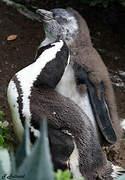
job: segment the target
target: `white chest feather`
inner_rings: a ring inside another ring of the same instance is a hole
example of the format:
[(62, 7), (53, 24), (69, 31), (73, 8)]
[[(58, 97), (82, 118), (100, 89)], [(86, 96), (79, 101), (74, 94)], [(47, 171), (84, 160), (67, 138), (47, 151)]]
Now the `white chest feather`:
[[(76, 84), (73, 70), (70, 64), (69, 64), (66, 69), (62, 77), (62, 78), (56, 87), (56, 91), (64, 96), (69, 98), (77, 104), (89, 118), (96, 132), (96, 125), (94, 116), (92, 110), (88, 95), (87, 91), (85, 94), (80, 94), (77, 88)], [(81, 178), (82, 176), (79, 167), (79, 154), (78, 149), (75, 142), (74, 141), (74, 146), (75, 146), (74, 150), (69, 159), (70, 167), (71, 173), (72, 171), (73, 178)]]
[(74, 76), (74, 73), (72, 68), (71, 65), (68, 65), (62, 77), (62, 78), (56, 87), (56, 91), (63, 95), (64, 96), (69, 98), (77, 104), (83, 111), (84, 112), (85, 112), (90, 119), (94, 127), (95, 127), (95, 120), (92, 110), (88, 95), (87, 91), (85, 94), (81, 94), (78, 92)]

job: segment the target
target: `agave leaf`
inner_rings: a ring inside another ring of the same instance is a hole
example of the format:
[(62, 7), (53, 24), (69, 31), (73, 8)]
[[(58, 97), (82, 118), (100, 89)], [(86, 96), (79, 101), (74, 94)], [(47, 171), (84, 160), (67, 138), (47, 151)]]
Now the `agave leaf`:
[(0, 161), (0, 177), (2, 177), (6, 174), (3, 168), (1, 160)]
[(18, 171), (18, 175), (25, 174), (25, 180), (44, 180), (54, 180), (53, 169), (51, 161), (49, 146), (47, 132), (47, 122), (45, 118), (42, 120), (42, 124), (40, 132), (40, 136), (37, 141), (33, 148), (31, 153), (25, 160), (23, 164), (19, 169)]
[(13, 152), (10, 152), (10, 156), (11, 166), (11, 174), (15, 174), (16, 172), (16, 162), (15, 157)]
[(3, 176), (7, 176), (5, 175), (10, 174), (11, 170), (11, 166), (9, 154), (7, 150), (8, 149), (6, 149), (2, 148), (4, 149), (0, 149), (0, 178), (4, 177), (3, 178), (5, 177)]
[(123, 175), (116, 179), (117, 180), (125, 180), (125, 174), (123, 174)]
[(16, 168), (18, 169), (21, 165), (26, 157), (30, 154), (30, 141), (29, 128), (27, 124), (27, 122), (25, 122), (25, 128), (23, 136), (22, 142), (19, 147), (16, 154)]

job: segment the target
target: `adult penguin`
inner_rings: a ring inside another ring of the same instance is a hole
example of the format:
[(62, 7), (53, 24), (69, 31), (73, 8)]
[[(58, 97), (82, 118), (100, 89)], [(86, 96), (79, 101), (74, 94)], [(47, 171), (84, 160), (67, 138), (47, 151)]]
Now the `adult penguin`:
[[(61, 94), (61, 84), (66, 83), (67, 77), (67, 73), (69, 73), (69, 78), (72, 83), (73, 81), (73, 89), (70, 89), (74, 91), (77, 89), (74, 85), (75, 80), (74, 76), (72, 63), (70, 64), (71, 57), (70, 59), (69, 49), (65, 42), (56, 34), (54, 42), (49, 42), (40, 47), (38, 51), (34, 62), (30, 65), (21, 70), (14, 75), (9, 84), (8, 89), (8, 100), (10, 107), (12, 115), (13, 124), (17, 135), (20, 140), (22, 136), (23, 132), (24, 123), (26, 120), (30, 128), (31, 136), (31, 141), (34, 142), (34, 139), (39, 136), (39, 130), (41, 122), (43, 115), (47, 116), (48, 122), (48, 131), (50, 146), (54, 168), (55, 170), (59, 169), (69, 169), (71, 172), (73, 177), (76, 178), (84, 177), (88, 180), (94, 180), (98, 179), (111, 180), (119, 175), (119, 174), (122, 169), (111, 164), (111, 162), (107, 161), (106, 157), (103, 152), (99, 142), (99, 139), (95, 124), (91, 121), (82, 108), (74, 100), (67, 97)], [(52, 18), (49, 16), (44, 18), (49, 21)], [(75, 99), (79, 99), (79, 94), (77, 94)], [(69, 79), (67, 85), (69, 88)]]
[(48, 120), (48, 133), (51, 153), (55, 171), (56, 169), (68, 169), (71, 171), (73, 178), (79, 178), (84, 177), (88, 180), (94, 180), (98, 179), (111, 180), (121, 174), (121, 168), (114, 166), (111, 162), (107, 161), (106, 157), (103, 152), (99, 142), (98, 135), (93, 125), (88, 117), (80, 107), (68, 98), (61, 95), (56, 89), (63, 76), (68, 68), (70, 59), (69, 51), (66, 43), (61, 40), (58, 40), (51, 44), (41, 47), (41, 53), (38, 52), (35, 62), (16, 73), (11, 80), (8, 87), (8, 101), (10, 106), (14, 128), (19, 140), (21, 140), (23, 133), (24, 122), (26, 121), (30, 129), (31, 137), (32, 144), (36, 138), (39, 137), (39, 131), (41, 122), (43, 116), (46, 116)]
[[(113, 89), (111, 83), (107, 69), (97, 51), (93, 48), (92, 43), (90, 37), (89, 30), (85, 21), (79, 13), (71, 8), (65, 9), (57, 8), (50, 11), (43, 10), (41, 9), (37, 10), (43, 22), (45, 33), (45, 40), (41, 43), (40, 47), (50, 42), (54, 42), (55, 36), (61, 37), (67, 44), (71, 51), (71, 64), (73, 71), (75, 79), (74, 86), (76, 86), (76, 90), (71, 92), (71, 86), (70, 89), (70, 94), (67, 84), (72, 83), (72, 87), (74, 82), (67, 82), (65, 86), (61, 82), (57, 88), (61, 94), (71, 99), (81, 107), (91, 120), (92, 122), (97, 124), (97, 130), (100, 135), (100, 141), (101, 145), (108, 145), (116, 143), (116, 140), (119, 145), (119, 140), (121, 136), (121, 132), (120, 124), (118, 118), (117, 111)], [(79, 97), (82, 101), (75, 98), (79, 91), (80, 97)], [(65, 80), (69, 78), (69, 73), (67, 73), (67, 77)]]

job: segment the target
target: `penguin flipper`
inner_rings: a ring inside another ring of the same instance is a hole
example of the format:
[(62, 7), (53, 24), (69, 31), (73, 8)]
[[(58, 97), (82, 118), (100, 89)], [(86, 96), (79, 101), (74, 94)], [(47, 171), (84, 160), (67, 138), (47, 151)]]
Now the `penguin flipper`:
[[(112, 122), (106, 101), (104, 97), (104, 86), (103, 82), (99, 83), (98, 86), (98, 91), (97, 89), (92, 83), (89, 79), (89, 75), (87, 71), (81, 66), (79, 64), (75, 63), (73, 67), (75, 74), (76, 81), (78, 85), (83, 84), (85, 84), (87, 88), (88, 93), (90, 102), (92, 109), (94, 115), (97, 123), (102, 134), (108, 143), (113, 144), (116, 142), (117, 138)], [(101, 93), (98, 93), (99, 92)]]
[(112, 120), (111, 120), (107, 104), (106, 103), (104, 96), (104, 84), (102, 82), (98, 84), (98, 89), (100, 93), (99, 96), (97, 90), (88, 79), (87, 83), (87, 87), (90, 100), (90, 101), (95, 118), (102, 133), (105, 138), (108, 142), (108, 143), (113, 144), (117, 141), (117, 137), (115, 131), (113, 127)]

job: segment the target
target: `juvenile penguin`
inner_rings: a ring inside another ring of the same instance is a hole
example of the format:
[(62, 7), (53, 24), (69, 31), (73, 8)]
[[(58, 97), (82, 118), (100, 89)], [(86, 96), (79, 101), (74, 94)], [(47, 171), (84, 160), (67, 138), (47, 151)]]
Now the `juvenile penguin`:
[(23, 133), (24, 121), (28, 121), (27, 122), (30, 128), (31, 134), (31, 141), (33, 142), (35, 137), (36, 139), (39, 135), (39, 130), (41, 121), (44, 114), (48, 119), (48, 133), (53, 164), (55, 170), (59, 169), (69, 169), (71, 172), (73, 177), (76, 178), (84, 177), (88, 180), (94, 180), (98, 179), (111, 180), (118, 175), (115, 168), (106, 158), (103, 152), (99, 142), (98, 135), (94, 129), (90, 120), (81, 108), (69, 98), (62, 95), (56, 90), (56, 87), (61, 80), (63, 76), (67, 69), (70, 62), (70, 57), (69, 50), (65, 42), (61, 40), (59, 40), (40, 48), (41, 53), (38, 51), (35, 62), (16, 73), (13, 77), (9, 84), (8, 89), (8, 100), (12, 114), (12, 118), (16, 134), (20, 140)]
[[(111, 83), (107, 69), (97, 51), (93, 48), (92, 43), (90, 37), (89, 30), (85, 21), (80, 14), (71, 8), (65, 9), (57, 8), (50, 11), (40, 9), (37, 11), (40, 15), (43, 22), (44, 27), (45, 31), (45, 40), (41, 43), (40, 47), (48, 43), (52, 42), (57, 35), (63, 39), (67, 44), (71, 51), (71, 62), (61, 81), (56, 88), (56, 90), (66, 97), (68, 97), (81, 107), (90, 119), (93, 125), (97, 130), (100, 135), (100, 141), (101, 145), (114, 144), (118, 138), (118, 143), (122, 132), (120, 128), (120, 124), (118, 118), (117, 111), (113, 89)], [(75, 78), (72, 80), (71, 76)]]

